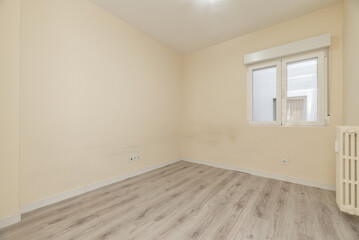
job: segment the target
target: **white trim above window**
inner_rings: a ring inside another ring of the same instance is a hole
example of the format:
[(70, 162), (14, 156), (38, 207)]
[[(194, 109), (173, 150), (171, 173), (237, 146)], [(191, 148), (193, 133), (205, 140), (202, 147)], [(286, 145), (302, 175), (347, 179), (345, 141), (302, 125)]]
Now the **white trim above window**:
[(322, 35), (298, 41), (275, 47), (247, 54), (244, 57), (244, 64), (246, 65), (255, 64), (260, 62), (283, 58), (285, 57), (313, 51), (328, 48), (331, 44), (331, 34), (327, 33)]
[[(327, 50), (325, 49), (319, 51), (303, 54), (249, 66), (248, 68), (247, 99), (248, 121), (249, 125), (268, 126), (318, 126), (327, 124), (327, 72)], [(289, 100), (292, 105), (287, 105)]]

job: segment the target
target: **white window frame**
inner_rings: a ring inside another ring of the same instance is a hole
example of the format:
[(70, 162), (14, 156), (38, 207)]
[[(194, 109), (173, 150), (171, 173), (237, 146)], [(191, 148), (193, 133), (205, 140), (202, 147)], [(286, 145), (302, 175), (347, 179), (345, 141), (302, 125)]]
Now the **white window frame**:
[[(249, 124), (252, 125), (265, 125), (280, 126), (281, 124), (281, 113), (282, 112), (277, 109), (281, 109), (281, 103), (282, 105), (281, 96), (281, 65), (281, 61), (275, 60), (277, 61), (272, 61), (260, 64), (253, 65), (248, 68), (248, 85), (247, 83), (248, 89), (247, 88), (248, 96), (248, 108), (247, 106), (248, 112)], [(276, 105), (276, 121), (266, 122), (253, 121), (253, 89), (252, 85), (253, 81), (253, 71), (260, 69), (268, 68), (270, 67), (274, 67), (275, 65), (277, 69), (276, 74)]]
[[(328, 87), (327, 66), (328, 65), (327, 58), (327, 49), (322, 49), (322, 50), (296, 55), (273, 61), (252, 65), (248, 67), (247, 80), (247, 104), (248, 124), (255, 126), (323, 126), (329, 123), (328, 110), (327, 111), (328, 101), (328, 96), (327, 91)], [(318, 61), (318, 121), (287, 121), (287, 64), (305, 60), (312, 59), (317, 57)], [(253, 79), (253, 72), (254, 70), (277, 66), (277, 104), (276, 121), (262, 122), (253, 121), (253, 87), (252, 83)]]

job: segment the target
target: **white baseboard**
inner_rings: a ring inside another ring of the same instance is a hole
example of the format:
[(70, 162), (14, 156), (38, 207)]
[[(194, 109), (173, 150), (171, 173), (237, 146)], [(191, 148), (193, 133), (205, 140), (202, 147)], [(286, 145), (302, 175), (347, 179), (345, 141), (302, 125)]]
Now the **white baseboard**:
[(13, 224), (17, 223), (21, 221), (21, 213), (19, 213), (21, 212), (17, 213), (13, 215), (3, 218), (0, 219), (0, 229), (7, 227)]
[(237, 171), (250, 174), (253, 175), (267, 178), (279, 180), (287, 182), (299, 184), (318, 188), (328, 190), (335, 191), (336, 189), (335, 185), (311, 181), (309, 180), (299, 179), (291, 177), (274, 174), (250, 169), (236, 167), (225, 165), (198, 160), (183, 158), (181, 159), (184, 161), (201, 164), (210, 166), (224, 169)]
[(169, 165), (181, 160), (182, 159), (176, 159), (168, 162), (157, 164), (153, 166), (143, 169), (127, 174), (121, 175), (117, 177), (109, 179), (96, 183), (66, 192), (53, 196), (34, 202), (21, 206), (21, 213), (26, 213), (42, 207), (48, 206), (48, 205), (62, 201), (72, 197), (77, 196), (90, 191), (109, 185), (141, 174)]
[(80, 195), (84, 193), (86, 193), (86, 187), (82, 187), (77, 189), (76, 189), (66, 192), (53, 196), (34, 202), (23, 205), (20, 208), (22, 214), (50, 205), (67, 199), (72, 197)]
[(20, 209), (21, 213), (15, 214), (6, 218), (0, 219), (0, 229), (21, 221), (21, 214), (62, 201), (72, 197), (77, 196), (90, 191), (127, 179), (168, 165), (172, 164), (181, 160), (215, 167), (225, 169), (237, 171), (259, 176), (283, 181), (300, 184), (323, 189), (335, 191), (335, 185), (333, 185), (295, 178), (264, 172), (243, 168), (229, 166), (220, 164), (197, 160), (183, 158), (181, 159), (177, 159), (163, 163), (157, 164), (153, 166), (130, 173), (89, 185), (76, 189), (53, 196), (31, 203), (23, 205)]

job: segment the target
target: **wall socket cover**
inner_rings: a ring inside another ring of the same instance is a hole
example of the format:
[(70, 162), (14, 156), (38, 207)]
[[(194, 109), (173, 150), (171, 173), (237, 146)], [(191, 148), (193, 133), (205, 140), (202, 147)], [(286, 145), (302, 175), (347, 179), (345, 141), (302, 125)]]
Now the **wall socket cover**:
[(129, 157), (129, 161), (131, 162), (140, 160), (141, 159), (140, 155), (133, 155)]
[(282, 159), (281, 162), (283, 165), (288, 165), (289, 164), (289, 160), (287, 159)]

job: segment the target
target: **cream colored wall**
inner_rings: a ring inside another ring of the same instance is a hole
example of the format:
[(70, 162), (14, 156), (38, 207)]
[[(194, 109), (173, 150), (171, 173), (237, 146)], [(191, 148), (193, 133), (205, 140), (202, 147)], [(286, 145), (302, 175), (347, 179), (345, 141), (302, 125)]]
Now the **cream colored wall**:
[[(19, 74), (21, 75), (20, 168), (20, 206), (51, 196), (179, 157), (182, 150), (182, 157), (230, 165), (326, 183), (334, 184), (335, 166), (333, 143), (335, 136), (335, 125), (342, 125), (342, 79), (341, 4), (199, 51), (182, 57), (92, 4), (86, 0), (66, 0), (50, 1), (44, 0), (22, 1), (21, 14), (21, 67), (19, 72), (19, 49), (20, 1), (0, 0), (0, 34), (0, 49), (2, 54), (0, 58), (0, 155), (1, 159), (0, 178), (0, 218), (17, 212), (19, 205), (18, 159), (19, 147)], [(246, 120), (246, 70), (242, 60), (244, 54), (328, 32), (333, 34), (333, 43), (330, 49), (330, 83), (331, 125), (325, 127), (301, 128), (248, 127)], [(128, 156), (139, 153), (142, 160), (132, 163), (128, 163)], [(291, 162), (287, 167), (280, 165), (280, 158), (288, 158)], [(181, 120), (182, 124), (181, 150), (179, 146)]]
[(344, 96), (344, 121), (345, 125), (352, 125), (359, 126), (359, 109), (358, 105), (359, 101), (359, 73), (358, 69), (359, 59), (359, 0), (344, 0), (343, 3), (343, 62)]
[(14, 214), (19, 212), (19, 61), (20, 15), (20, 0), (0, 0), (0, 90), (0, 219)]
[[(21, 163), (21, 205), (29, 203), (83, 186), (160, 163), (179, 158), (179, 119), (181, 57), (172, 51), (86, 0), (33, 0), (23, 1), (22, 8), (21, 41), (21, 139), (20, 149)], [(141, 155), (141, 160), (130, 164), (127, 157), (138, 153)]]
[[(296, 178), (331, 184), (335, 184), (335, 156), (333, 144), (335, 139), (335, 126), (342, 124), (342, 28), (341, 2), (330, 7), (239, 38), (187, 55), (184, 59), (184, 72), (182, 118), (182, 157), (191, 159), (207, 161), (231, 166), (251, 169)], [(332, 44), (330, 48), (329, 63), (330, 73), (330, 103), (331, 125), (323, 127), (248, 127), (247, 118), (246, 68), (243, 63), (243, 56), (248, 53), (315, 36), (325, 33), (332, 33)], [(288, 166), (281, 165), (280, 160), (286, 157), (290, 162)]]

